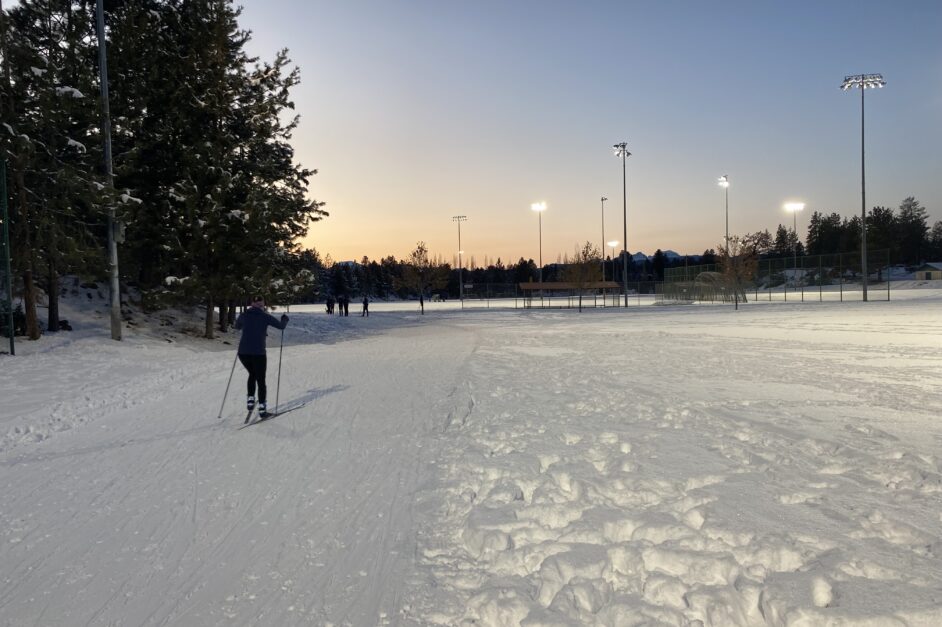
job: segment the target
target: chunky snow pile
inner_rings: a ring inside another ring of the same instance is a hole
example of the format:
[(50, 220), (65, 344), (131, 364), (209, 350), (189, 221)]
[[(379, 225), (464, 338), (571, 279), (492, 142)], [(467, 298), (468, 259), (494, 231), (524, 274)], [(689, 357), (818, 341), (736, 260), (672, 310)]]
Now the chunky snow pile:
[[(942, 391), (942, 296), (934, 290), (895, 293), (893, 302), (746, 304), (737, 313), (729, 307), (637, 307), (585, 311), (463, 310), (435, 303), (420, 317), (414, 304), (372, 304), (370, 318), (325, 316), (321, 307), (291, 308), (288, 330), (269, 333), (269, 405), (305, 406), (243, 430), (245, 373), (233, 360), (234, 333), (214, 343), (132, 327), (121, 344), (107, 340), (107, 316), (63, 303), (76, 331), (18, 344), (18, 357), (0, 356), (0, 469), (4, 498), (0, 514), (0, 624), (359, 625), (942, 625)], [(221, 418), (219, 405), (234, 365), (234, 377)]]

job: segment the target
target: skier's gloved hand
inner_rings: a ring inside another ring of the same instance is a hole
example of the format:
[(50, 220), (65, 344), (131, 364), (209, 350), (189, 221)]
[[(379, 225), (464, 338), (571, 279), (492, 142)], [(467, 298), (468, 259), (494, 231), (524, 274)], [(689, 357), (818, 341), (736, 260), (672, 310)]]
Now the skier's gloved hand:
[(281, 322), (286, 324), (289, 320), (289, 318), (286, 314), (282, 314), (281, 318)]

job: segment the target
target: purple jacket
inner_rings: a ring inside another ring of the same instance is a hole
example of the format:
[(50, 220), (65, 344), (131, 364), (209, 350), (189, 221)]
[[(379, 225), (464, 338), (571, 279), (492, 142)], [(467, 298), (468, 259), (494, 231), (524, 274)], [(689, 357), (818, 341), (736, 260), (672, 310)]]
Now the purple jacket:
[(266, 355), (266, 348), (267, 326), (283, 329), (287, 326), (287, 319), (283, 322), (257, 307), (249, 307), (246, 311), (239, 315), (235, 323), (235, 328), (242, 330), (241, 338), (239, 343), (238, 354), (245, 355)]

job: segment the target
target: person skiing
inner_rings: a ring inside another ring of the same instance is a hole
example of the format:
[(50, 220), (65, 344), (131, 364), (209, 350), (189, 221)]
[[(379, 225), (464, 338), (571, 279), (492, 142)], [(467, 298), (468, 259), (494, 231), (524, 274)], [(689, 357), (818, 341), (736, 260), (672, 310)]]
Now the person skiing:
[(248, 372), (247, 393), (247, 409), (251, 412), (255, 406), (256, 383), (258, 387), (258, 409), (260, 418), (268, 418), (266, 376), (267, 362), (266, 347), (267, 327), (270, 326), (284, 330), (289, 320), (288, 316), (283, 314), (279, 320), (266, 312), (264, 296), (254, 296), (250, 307), (238, 316), (234, 326), (238, 330), (242, 331), (238, 349), (238, 359)]
[(369, 317), (369, 303), (368, 296), (364, 295), (362, 302), (362, 308), (361, 317)]

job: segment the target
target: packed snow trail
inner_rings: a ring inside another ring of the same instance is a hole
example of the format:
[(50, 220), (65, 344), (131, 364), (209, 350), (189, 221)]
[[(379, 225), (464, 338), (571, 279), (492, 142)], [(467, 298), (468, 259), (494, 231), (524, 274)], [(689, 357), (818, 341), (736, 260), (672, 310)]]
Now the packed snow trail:
[[(23, 366), (87, 373), (104, 370), (107, 363), (125, 364), (126, 377), (114, 371), (110, 382), (98, 378), (87, 398), (57, 403), (53, 411), (68, 414), (72, 430), (47, 435), (41, 443), (8, 440), (0, 462), (5, 503), (0, 518), (3, 573), (0, 601), (1, 624), (80, 625), (382, 624), (385, 615), (396, 611), (404, 577), (414, 555), (413, 502), (443, 427), (440, 403), (456, 386), (455, 379), (472, 348), (473, 333), (454, 328), (397, 321), (397, 333), (378, 340), (365, 337), (329, 345), (289, 343), (284, 349), (280, 404), (307, 400), (309, 405), (242, 431), (245, 372), (237, 367), (224, 421), (215, 419), (232, 353), (203, 354), (176, 348), (148, 348), (158, 354), (139, 363), (136, 347), (104, 343), (101, 352), (88, 350), (59, 355), (36, 355)], [(304, 328), (304, 315), (298, 315), (287, 338), (319, 335)], [(269, 367), (271, 403), (277, 370)]]

